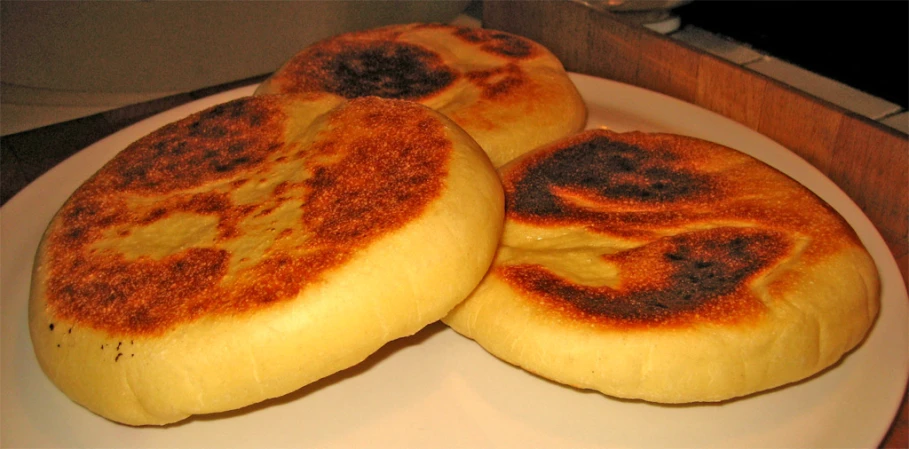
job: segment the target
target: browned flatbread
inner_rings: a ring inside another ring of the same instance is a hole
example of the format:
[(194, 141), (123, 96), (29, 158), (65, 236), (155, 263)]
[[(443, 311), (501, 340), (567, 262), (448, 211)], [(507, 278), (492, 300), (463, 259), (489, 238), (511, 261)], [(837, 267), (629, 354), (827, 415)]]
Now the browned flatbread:
[(669, 403), (721, 401), (801, 380), (828, 367), (861, 342), (879, 310), (879, 280), (874, 263), (849, 225), (823, 201), (793, 180), (753, 158), (717, 144), (678, 135), (590, 130), (524, 156), (500, 169), (506, 193), (506, 226), (495, 263), (476, 291), (443, 320), (501, 359), (558, 382), (619, 397)]
[(39, 363), (50, 379), (74, 401), (107, 418), (129, 424), (165, 424), (192, 415), (234, 409), (292, 391), (359, 362), (388, 341), (411, 334), (444, 315), (476, 286), (491, 262), (502, 226), (503, 198), (498, 176), (484, 153), (471, 138), (441, 114), (415, 103), (371, 97), (347, 101), (335, 95), (246, 97), (205, 110), (153, 132), (122, 151), (74, 193), (50, 223), (36, 256), (29, 312), (30, 332)]
[(406, 24), (344, 34), (317, 43), (301, 51), (259, 87), (256, 93), (328, 92), (348, 98), (370, 95), (415, 101), (441, 111), (468, 132), (489, 155), (494, 164), (498, 166), (538, 146), (581, 130), (586, 122), (586, 106), (558, 59), (544, 47), (528, 39), (499, 31), (435, 24)]

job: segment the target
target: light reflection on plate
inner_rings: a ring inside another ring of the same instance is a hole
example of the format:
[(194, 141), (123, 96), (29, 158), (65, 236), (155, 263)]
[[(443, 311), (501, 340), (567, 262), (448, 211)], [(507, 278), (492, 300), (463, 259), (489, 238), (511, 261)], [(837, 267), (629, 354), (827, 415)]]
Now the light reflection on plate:
[(0, 435), (3, 447), (219, 447), (472, 447), (712, 447), (877, 446), (887, 430), (900, 403), (909, 370), (908, 302), (897, 266), (880, 235), (856, 205), (829, 180), (803, 160), (767, 138), (735, 122), (695, 106), (639, 88), (587, 76), (571, 74), (590, 109), (588, 128), (603, 126), (616, 130), (668, 131), (708, 139), (749, 153), (803, 183), (838, 210), (853, 226), (877, 262), (882, 278), (882, 307), (880, 317), (865, 343), (832, 369), (797, 384), (731, 402), (710, 405), (666, 406), (619, 400), (554, 384), (499, 361), (437, 322), (412, 337), (391, 343), (360, 365), (285, 396), (234, 412), (194, 418), (165, 428), (132, 428), (107, 421), (72, 403), (45, 378), (33, 356), (27, 328), (26, 311), (32, 258), (46, 223), (74, 189), (120, 149), (158, 127), (209, 106), (252, 93), (253, 86), (222, 93), (167, 111), (123, 130), (81, 151), (32, 183), (0, 209), (0, 309), (1, 367)]

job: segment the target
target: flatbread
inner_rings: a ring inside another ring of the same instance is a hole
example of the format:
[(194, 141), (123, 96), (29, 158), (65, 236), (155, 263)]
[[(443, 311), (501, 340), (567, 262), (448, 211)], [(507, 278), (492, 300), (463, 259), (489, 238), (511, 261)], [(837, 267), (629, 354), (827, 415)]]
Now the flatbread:
[(416, 101), (444, 113), (471, 135), (489, 155), (496, 167), (534, 148), (583, 129), (586, 121), (586, 106), (558, 59), (542, 45), (520, 36), (493, 30), (436, 24), (403, 24), (339, 35), (316, 43), (298, 53), (259, 87), (257, 93), (329, 92), (349, 98), (370, 95)]
[(503, 208), (501, 184), (487, 157), (471, 138), (441, 114), (415, 103), (370, 97), (352, 100), (324, 95), (246, 97), (210, 108), (153, 132), (122, 151), (77, 190), (51, 221), (36, 256), (29, 312), (30, 331), (38, 361), (50, 380), (74, 401), (111, 420), (133, 425), (172, 423), (192, 415), (230, 410), (282, 395), (361, 361), (388, 341), (411, 334), (442, 317), (474, 288), (490, 265), (501, 232)]
[(477, 290), (442, 320), (501, 359), (556, 382), (617, 397), (665, 403), (682, 403), (726, 400), (801, 380), (829, 367), (862, 341), (879, 311), (879, 280), (875, 265), (852, 229), (833, 209), (795, 181), (747, 155), (707, 141), (670, 134), (620, 133), (593, 129), (528, 154), (500, 169), (506, 193), (506, 223), (502, 242), (492, 268)]

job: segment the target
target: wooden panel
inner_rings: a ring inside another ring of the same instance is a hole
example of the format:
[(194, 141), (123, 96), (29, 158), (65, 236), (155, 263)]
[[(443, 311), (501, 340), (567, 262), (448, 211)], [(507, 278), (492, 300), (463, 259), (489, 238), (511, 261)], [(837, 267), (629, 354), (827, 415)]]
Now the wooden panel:
[(785, 147), (796, 152), (824, 173), (829, 173), (832, 152), (842, 118), (842, 114), (825, 106), (810, 98), (793, 94), (790, 89), (775, 82), (768, 82), (764, 92), (757, 131), (773, 139)]
[(814, 165), (845, 191), (860, 207), (880, 231), (900, 265), (905, 277), (909, 246), (909, 140), (905, 134), (887, 128), (764, 76), (636, 25), (623, 22), (619, 16), (596, 10), (578, 2), (512, 2), (490, 1), (484, 3), (484, 26), (526, 36), (545, 45), (559, 57), (568, 70), (628, 83), (673, 96), (726, 116), (777, 141)]
[[(909, 226), (909, 197), (905, 191), (909, 183), (909, 142), (897, 133), (877, 129), (877, 125), (853, 116), (845, 116), (831, 154), (832, 161), (827, 175), (850, 195), (876, 225), (897, 259), (905, 264), (909, 247), (906, 243), (906, 230)], [(905, 277), (908, 268), (904, 265), (901, 270)]]
[(698, 79), (698, 89), (695, 103), (754, 129), (758, 127), (767, 81), (760, 77), (756, 77), (751, 73), (743, 71), (740, 67), (719, 59), (707, 56), (700, 56)]
[[(621, 82), (632, 84), (636, 83), (638, 72), (638, 66), (642, 53), (635, 51), (639, 44), (640, 33), (630, 27), (616, 26), (594, 27), (585, 33), (589, 50), (586, 54), (582, 53), (583, 57), (574, 61), (573, 65), (586, 64), (591, 70), (590, 74), (603, 73), (610, 73), (609, 78)], [(585, 18), (589, 22), (596, 23), (599, 15), (591, 11)], [(565, 40), (561, 45), (578, 46), (576, 42)]]
[(688, 102), (695, 102), (698, 90), (698, 78), (700, 55), (697, 51), (677, 46), (665, 39), (647, 34), (640, 34), (639, 45), (641, 54), (636, 75), (636, 83), (641, 87), (660, 92)]

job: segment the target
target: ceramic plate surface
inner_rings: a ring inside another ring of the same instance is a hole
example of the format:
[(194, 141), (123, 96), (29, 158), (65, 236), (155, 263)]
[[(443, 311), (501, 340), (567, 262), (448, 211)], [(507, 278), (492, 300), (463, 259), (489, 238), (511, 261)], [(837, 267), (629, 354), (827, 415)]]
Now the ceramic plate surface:
[(0, 441), (4, 447), (322, 447), (452, 448), (515, 447), (585, 448), (590, 447), (876, 447), (883, 438), (900, 403), (909, 372), (908, 301), (896, 263), (873, 225), (844, 193), (809, 164), (771, 140), (729, 119), (670, 97), (612, 81), (571, 74), (589, 107), (589, 127), (607, 126), (618, 131), (636, 130), (674, 132), (712, 140), (755, 156), (801, 182), (833, 206), (854, 227), (878, 265), (882, 279), (882, 312), (865, 342), (836, 366), (806, 381), (739, 400), (713, 405), (667, 406), (613, 399), (597, 393), (574, 390), (536, 377), (492, 357), (475, 344), (437, 322), (411, 337), (392, 342), (361, 364), (286, 396), (233, 412), (193, 418), (165, 428), (132, 428), (107, 421), (71, 402), (50, 383), (38, 366), (29, 339), (26, 314), (32, 259), (45, 226), (68, 196), (97, 169), (131, 142), (161, 126), (209, 106), (252, 93), (254, 87), (241, 88), (183, 105), (124, 129), (74, 155), (29, 185), (0, 209), (0, 279), (1, 357)]

